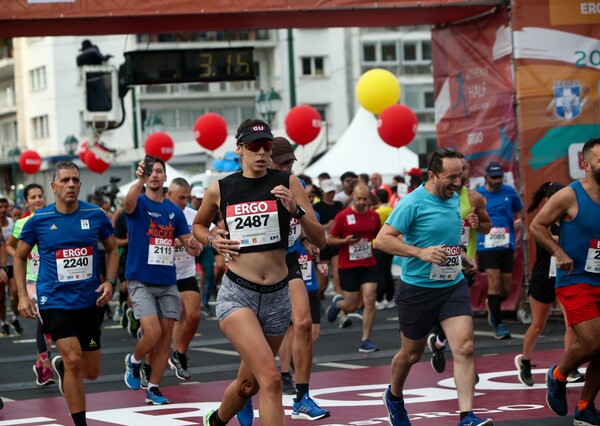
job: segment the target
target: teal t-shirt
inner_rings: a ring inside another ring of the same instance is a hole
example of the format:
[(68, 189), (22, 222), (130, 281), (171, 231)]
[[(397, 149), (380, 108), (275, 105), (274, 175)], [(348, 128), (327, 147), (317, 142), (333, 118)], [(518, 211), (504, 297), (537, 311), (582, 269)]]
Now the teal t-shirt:
[[(412, 192), (401, 198), (386, 222), (402, 234), (405, 243), (421, 248), (442, 245), (456, 248), (460, 247), (460, 240), (462, 225), (459, 207), (459, 197), (456, 193), (451, 199), (442, 199), (430, 193), (422, 185)], [(436, 288), (448, 287), (456, 284), (464, 278), (462, 272), (458, 273), (454, 279), (431, 279), (433, 264), (416, 258), (404, 257), (402, 261), (402, 271), (401, 278), (405, 283), (421, 287)]]

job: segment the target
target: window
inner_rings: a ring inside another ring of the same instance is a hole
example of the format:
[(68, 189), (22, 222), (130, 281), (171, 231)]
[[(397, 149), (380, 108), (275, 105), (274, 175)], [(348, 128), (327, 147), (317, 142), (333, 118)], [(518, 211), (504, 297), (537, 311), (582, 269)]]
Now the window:
[(327, 105), (321, 105), (323, 104), (318, 105), (312, 104), (314, 105), (310, 105), (317, 110), (321, 117), (322, 122), (326, 122), (327, 120)]
[(418, 118), (419, 122), (425, 122), (432, 123), (434, 120), (434, 95), (432, 85), (412, 85), (405, 85), (402, 94), (403, 103), (405, 104), (415, 111)]
[(12, 107), (16, 106), (14, 92), (14, 87), (9, 85), (9, 86), (0, 87), (0, 108), (5, 107)]
[(46, 88), (46, 72), (45, 67), (41, 67), (33, 69), (29, 72), (30, 82), (30, 86), (32, 91), (37, 91), (42, 90)]
[(415, 42), (406, 42), (403, 47), (404, 55), (404, 61), (416, 61), (417, 59), (417, 46)]
[(400, 66), (398, 46), (398, 42), (395, 40), (388, 40), (386, 41), (365, 41), (362, 45), (362, 73), (374, 68), (380, 68), (385, 69), (398, 76), (400, 72)]
[(6, 143), (15, 142), (17, 141), (17, 121), (8, 121), (6, 122), (2, 122), (0, 126), (0, 142)]
[(40, 139), (49, 137), (48, 115), (44, 115), (32, 118), (32, 130), (34, 139)]
[(325, 74), (324, 67), (324, 57), (301, 57), (302, 65), (302, 74), (305, 76), (322, 76)]

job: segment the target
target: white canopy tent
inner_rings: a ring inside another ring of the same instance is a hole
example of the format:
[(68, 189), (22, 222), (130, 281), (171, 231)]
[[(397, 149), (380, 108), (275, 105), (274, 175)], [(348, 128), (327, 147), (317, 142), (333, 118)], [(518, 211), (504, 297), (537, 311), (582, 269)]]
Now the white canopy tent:
[[(165, 183), (167, 186), (170, 185), (171, 181), (176, 178), (180, 177), (186, 179), (189, 183), (191, 177), (185, 173), (178, 170), (174, 168), (168, 164), (166, 164), (166, 170), (167, 180)], [(129, 183), (119, 186), (119, 193), (116, 195), (119, 197), (125, 197), (130, 188), (137, 182), (137, 178)]]
[(385, 143), (380, 137), (377, 131), (377, 119), (374, 115), (363, 108), (359, 108), (354, 118), (345, 132), (329, 151), (315, 163), (305, 169), (303, 173), (314, 178), (323, 172), (328, 172), (334, 181), (347, 171), (352, 171), (356, 173), (370, 173), (379, 172), (384, 178), (384, 182), (388, 181), (390, 176), (403, 175), (414, 167), (419, 167), (418, 155), (405, 147), (395, 148)]

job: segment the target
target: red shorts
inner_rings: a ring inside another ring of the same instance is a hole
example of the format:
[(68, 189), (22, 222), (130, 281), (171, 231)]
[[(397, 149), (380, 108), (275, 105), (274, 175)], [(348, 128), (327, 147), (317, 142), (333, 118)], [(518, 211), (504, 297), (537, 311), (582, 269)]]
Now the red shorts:
[(557, 288), (556, 293), (559, 301), (563, 305), (569, 326), (571, 326), (589, 320), (600, 317), (600, 287), (581, 283)]

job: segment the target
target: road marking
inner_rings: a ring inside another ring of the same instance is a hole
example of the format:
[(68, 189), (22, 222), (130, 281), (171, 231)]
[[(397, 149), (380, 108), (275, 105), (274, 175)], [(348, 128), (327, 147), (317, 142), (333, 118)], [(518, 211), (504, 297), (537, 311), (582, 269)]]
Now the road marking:
[(200, 347), (202, 348), (190, 348), (190, 350), (194, 350), (195, 351), (212, 353), (225, 355), (229, 355), (239, 357), (239, 355), (236, 351), (219, 349)]
[(20, 339), (18, 340), (13, 340), (13, 343), (19, 343), (17, 344), (28, 343), (35, 343), (36, 341), (36, 339)]
[[(54, 421), (55, 419), (50, 418), (46, 417), (38, 417), (34, 418), (20, 419), (16, 419), (5, 421), (0, 421), (0, 426), (4, 426), (4, 425), (8, 426), (17, 425), (21, 425), (35, 423)], [(7, 400), (4, 397), (3, 400)]]
[(329, 367), (333, 368), (350, 369), (360, 369), (367, 368), (366, 366), (356, 365), (343, 363), (327, 362), (325, 363), (317, 363), (317, 365)]

